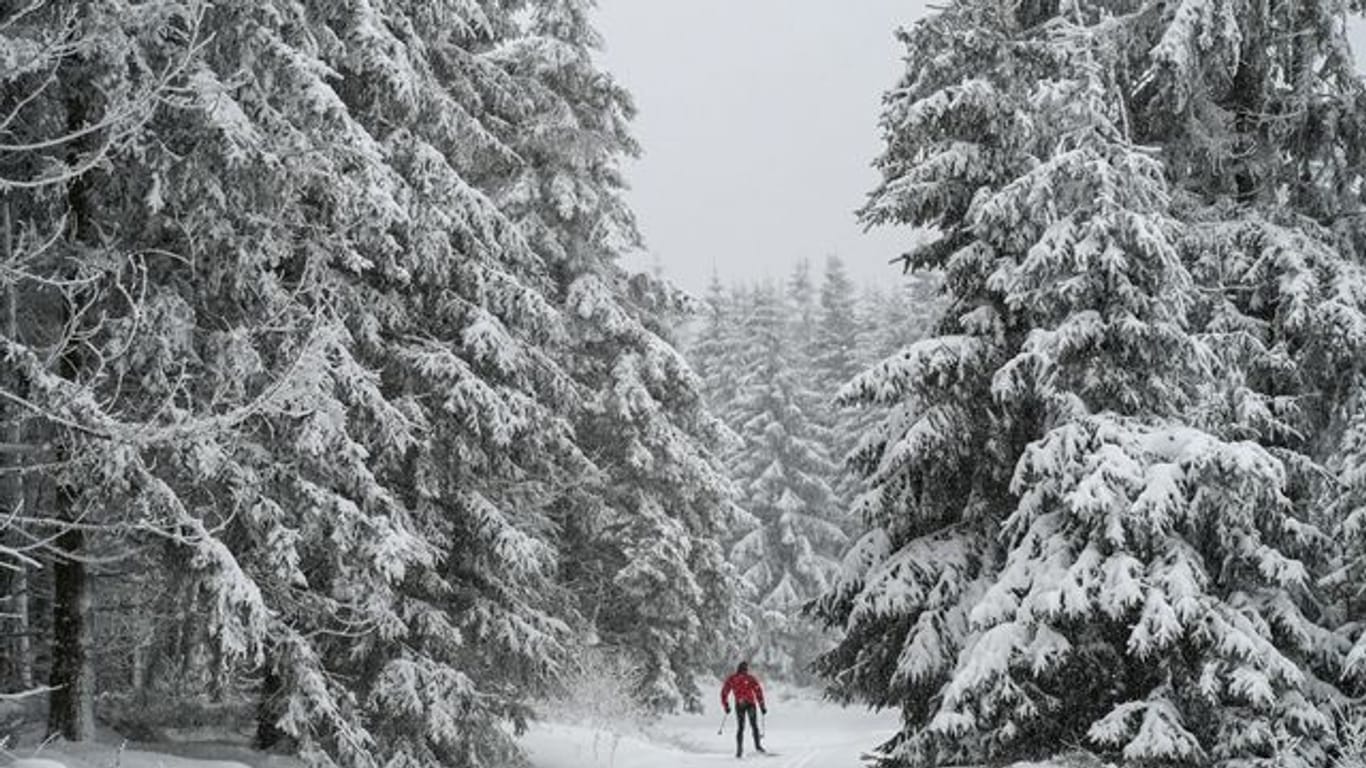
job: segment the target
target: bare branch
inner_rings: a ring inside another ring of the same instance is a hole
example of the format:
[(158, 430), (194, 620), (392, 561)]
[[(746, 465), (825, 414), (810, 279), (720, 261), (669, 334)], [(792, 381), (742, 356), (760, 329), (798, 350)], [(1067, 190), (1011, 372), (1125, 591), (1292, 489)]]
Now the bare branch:
[(0, 701), (9, 702), (20, 701), (56, 691), (61, 687), (43, 686), (27, 690), (13, 693), (0, 693)]

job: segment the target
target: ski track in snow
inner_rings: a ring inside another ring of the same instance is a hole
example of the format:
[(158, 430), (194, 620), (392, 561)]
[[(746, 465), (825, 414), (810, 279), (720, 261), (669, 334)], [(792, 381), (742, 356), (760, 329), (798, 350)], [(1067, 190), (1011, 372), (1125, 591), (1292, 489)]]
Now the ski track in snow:
[(669, 717), (641, 731), (620, 735), (613, 748), (611, 735), (590, 726), (559, 723), (535, 723), (522, 740), (534, 768), (709, 768), (727, 764), (766, 766), (770, 768), (859, 768), (865, 763), (859, 758), (896, 732), (897, 719), (894, 713), (872, 713), (860, 708), (845, 708), (819, 701), (817, 694), (806, 692), (782, 692), (774, 695), (766, 725), (765, 746), (773, 750), (768, 756), (755, 753), (747, 736), (743, 760), (734, 757), (734, 719), (728, 720), (723, 735), (716, 735), (721, 712)]

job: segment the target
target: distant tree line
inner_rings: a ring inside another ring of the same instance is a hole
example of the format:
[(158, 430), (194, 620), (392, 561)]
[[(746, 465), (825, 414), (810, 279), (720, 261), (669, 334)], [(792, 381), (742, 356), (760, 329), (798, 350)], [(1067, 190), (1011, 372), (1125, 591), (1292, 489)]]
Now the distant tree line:
[(857, 477), (846, 464), (875, 413), (837, 405), (840, 390), (865, 368), (905, 348), (929, 331), (942, 304), (937, 297), (939, 281), (923, 274), (901, 278), (891, 269), (886, 285), (859, 290), (850, 279), (841, 258), (828, 257), (818, 285), (808, 261), (799, 261), (785, 282), (727, 286), (714, 276), (689, 349), (689, 358), (702, 380), (710, 409), (724, 420), (731, 434), (730, 447), (723, 454), (744, 512), (729, 535), (729, 556), (739, 575), (740, 598), (749, 622), (748, 631), (736, 638), (734, 655), (748, 656), (764, 674), (804, 683), (814, 682), (810, 664), (832, 639), (803, 611), (806, 604), (830, 588), (849, 536), (856, 528)]

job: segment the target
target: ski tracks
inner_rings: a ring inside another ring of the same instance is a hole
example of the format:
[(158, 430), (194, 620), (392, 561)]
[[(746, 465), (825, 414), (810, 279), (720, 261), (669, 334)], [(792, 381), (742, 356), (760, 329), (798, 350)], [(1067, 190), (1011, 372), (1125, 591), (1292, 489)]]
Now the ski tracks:
[(773, 756), (781, 759), (771, 764), (779, 768), (866, 768), (866, 761), (854, 756), (859, 754), (856, 747), (852, 751), (841, 749), (838, 745), (823, 744), (808, 746), (799, 753), (790, 755), (784, 754)]

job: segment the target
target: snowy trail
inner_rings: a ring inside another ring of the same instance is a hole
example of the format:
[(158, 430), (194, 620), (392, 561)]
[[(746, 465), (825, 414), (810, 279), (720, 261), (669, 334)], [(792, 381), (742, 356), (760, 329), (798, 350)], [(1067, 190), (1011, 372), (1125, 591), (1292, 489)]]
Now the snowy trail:
[(535, 724), (523, 740), (535, 768), (709, 768), (729, 764), (748, 764), (773, 768), (861, 768), (861, 756), (896, 731), (896, 715), (871, 713), (857, 708), (846, 709), (820, 701), (811, 693), (785, 693), (773, 697), (764, 741), (771, 755), (755, 754), (747, 737), (745, 757), (738, 761), (734, 755), (734, 720), (730, 718), (722, 735), (716, 735), (720, 712), (670, 717), (640, 733), (620, 737), (613, 745), (611, 737), (587, 727), (553, 723)]

